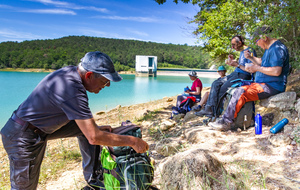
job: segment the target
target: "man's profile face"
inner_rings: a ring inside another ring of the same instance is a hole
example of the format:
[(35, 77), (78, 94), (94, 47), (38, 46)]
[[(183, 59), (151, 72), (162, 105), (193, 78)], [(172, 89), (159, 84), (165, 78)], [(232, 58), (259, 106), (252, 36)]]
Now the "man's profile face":
[(233, 38), (231, 41), (231, 48), (237, 51), (241, 51), (242, 49), (242, 47), (241, 42), (235, 40), (237, 39)]
[(98, 94), (103, 88), (107, 86), (108, 88), (110, 85), (110, 81), (104, 77), (96, 78), (93, 73), (92, 75), (94, 75), (90, 77), (88, 81), (85, 87), (86, 87), (86, 90), (92, 93)]

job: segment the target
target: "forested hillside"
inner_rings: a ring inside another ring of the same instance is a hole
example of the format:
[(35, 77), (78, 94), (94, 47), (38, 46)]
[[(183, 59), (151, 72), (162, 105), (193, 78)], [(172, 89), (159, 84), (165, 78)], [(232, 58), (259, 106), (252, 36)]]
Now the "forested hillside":
[(34, 68), (57, 69), (67, 65), (77, 65), (86, 52), (93, 51), (101, 51), (109, 55), (115, 64), (117, 70), (129, 70), (135, 68), (135, 55), (150, 55), (157, 56), (158, 60), (158, 67), (163, 66), (168, 66), (171, 64), (180, 67), (196, 68), (203, 69), (208, 67), (209, 58), (208, 54), (203, 52), (202, 47), (183, 45), (166, 44), (160, 43), (146, 42), (134, 40), (111, 39), (94, 37), (80, 36), (69, 36), (58, 39), (50, 40), (37, 40), (20, 42), (6, 42), (0, 43), (0, 68)]

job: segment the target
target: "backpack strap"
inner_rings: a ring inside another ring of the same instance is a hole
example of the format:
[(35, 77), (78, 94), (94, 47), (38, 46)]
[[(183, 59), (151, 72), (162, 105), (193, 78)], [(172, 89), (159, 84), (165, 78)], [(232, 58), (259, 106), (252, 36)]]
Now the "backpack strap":
[(133, 124), (130, 122), (131, 123), (126, 122), (125, 124), (121, 123), (123, 124), (119, 127), (115, 128), (112, 129), (112, 133), (121, 135), (122, 134), (133, 129), (137, 128), (141, 128), (140, 126)]

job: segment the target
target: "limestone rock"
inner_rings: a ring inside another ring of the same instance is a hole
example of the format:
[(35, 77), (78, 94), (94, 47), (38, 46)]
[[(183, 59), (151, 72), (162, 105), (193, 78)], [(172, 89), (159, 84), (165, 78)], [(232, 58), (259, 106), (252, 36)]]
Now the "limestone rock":
[(283, 134), (274, 134), (276, 135), (271, 135), (269, 138), (269, 140), (271, 143), (272, 144), (275, 146), (285, 146), (290, 144), (292, 140), (287, 136)]
[(179, 142), (176, 141), (169, 138), (161, 140), (159, 143), (157, 143), (155, 148), (156, 152), (164, 156), (168, 156), (173, 154), (177, 152), (180, 147), (181, 146)]
[(216, 65), (212, 65), (209, 69), (210, 70), (216, 70), (217, 69)]
[(177, 114), (179, 115), (174, 115), (173, 118), (174, 121), (179, 122), (181, 119), (182, 118), (186, 117), (185, 116), (185, 114)]
[(298, 113), (298, 118), (300, 118), (300, 99), (298, 99), (296, 104), (295, 105), (295, 109)]
[(157, 170), (159, 170), (161, 178), (159, 183), (162, 184), (160, 188), (162, 190), (179, 190), (214, 189), (212, 190), (221, 189), (236, 189), (233, 184), (228, 177), (226, 170), (222, 166), (221, 162), (217, 160), (217, 158), (207, 150), (199, 149), (191, 149), (184, 152), (179, 153), (175, 155), (164, 160), (159, 166)]
[(184, 119), (184, 122), (191, 120), (191, 119), (196, 117), (195, 113), (194, 115), (195, 111), (190, 111), (186, 113), (186, 116), (185, 114), (183, 121)]
[(163, 131), (165, 131), (175, 126), (176, 122), (171, 120), (164, 120), (160, 125), (160, 129)]
[(293, 125), (286, 125), (286, 127), (285, 125), (283, 129), (284, 131), (284, 135), (290, 137), (291, 137), (291, 135), (293, 132), (295, 128)]
[(294, 92), (284, 92), (270, 97), (266, 99), (261, 100), (260, 103), (261, 106), (269, 108), (278, 108), (281, 110), (287, 110), (293, 107), (294, 107), (294, 103), (296, 99), (296, 93)]
[(173, 98), (167, 98), (166, 102), (172, 102), (173, 100)]
[(211, 128), (204, 126), (200, 127), (195, 127), (188, 129), (185, 131), (185, 135), (187, 139), (187, 141), (194, 144), (198, 144), (206, 142), (209, 139), (213, 138), (215, 135), (216, 131), (212, 130), (209, 129)]
[(106, 114), (105, 113), (104, 111), (100, 111), (100, 112), (95, 113), (98, 115)]

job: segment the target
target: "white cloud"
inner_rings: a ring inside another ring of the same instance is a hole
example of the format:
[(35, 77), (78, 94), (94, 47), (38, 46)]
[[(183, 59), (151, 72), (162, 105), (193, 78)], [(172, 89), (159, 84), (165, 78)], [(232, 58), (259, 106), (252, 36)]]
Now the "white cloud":
[(145, 32), (140, 31), (131, 29), (127, 29), (128, 32), (141, 36), (149, 36), (149, 34)]
[(128, 16), (130, 17), (113, 16), (96, 16), (92, 18), (108, 19), (113, 20), (125, 20), (129, 21), (144, 22), (160, 22), (160, 20), (154, 18), (146, 17), (134, 17)]
[(73, 3), (70, 3), (61, 1), (45, 0), (32, 0), (30, 1), (38, 2), (48, 5), (52, 5), (57, 7), (61, 7), (69, 9), (82, 10), (93, 10), (99, 12), (106, 13), (109, 11), (105, 8), (99, 8), (92, 6), (83, 6), (77, 5)]
[(56, 9), (31, 9), (27, 10), (21, 10), (20, 12), (38, 13), (39, 14), (57, 14), (72, 15), (76, 15), (76, 13), (75, 12), (70, 10)]
[(31, 34), (33, 33), (20, 32), (12, 30), (6, 29), (1, 29), (0, 32), (0, 41), (21, 41), (28, 40), (41, 39), (42, 37), (37, 35)]

